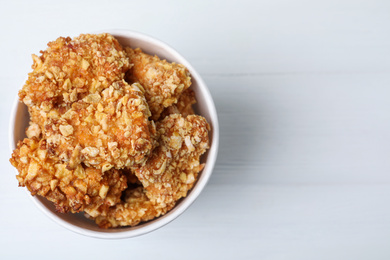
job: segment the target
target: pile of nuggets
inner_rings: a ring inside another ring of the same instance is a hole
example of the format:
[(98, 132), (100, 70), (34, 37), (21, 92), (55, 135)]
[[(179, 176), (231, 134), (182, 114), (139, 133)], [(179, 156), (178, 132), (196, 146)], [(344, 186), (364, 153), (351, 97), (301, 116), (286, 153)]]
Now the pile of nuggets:
[(190, 88), (191, 78), (187, 69), (182, 65), (165, 61), (145, 53), (141, 49), (123, 48), (115, 38), (108, 34), (85, 34), (73, 39), (61, 37), (50, 43), (40, 57), (33, 55), (32, 71), (19, 94), (20, 100), (27, 105), (30, 115), (30, 122), (26, 132), (27, 138), (19, 142), (9, 162), (18, 170), (17, 180), (20, 186), (26, 186), (32, 195), (40, 195), (53, 202), (58, 212), (84, 212), (87, 217), (94, 220), (102, 229), (122, 226), (133, 226), (160, 216), (172, 209), (180, 198), (185, 197), (196, 181), (199, 173), (204, 167), (199, 158), (209, 147), (209, 136), (210, 126), (202, 116), (195, 115), (192, 105), (196, 103), (195, 94)]

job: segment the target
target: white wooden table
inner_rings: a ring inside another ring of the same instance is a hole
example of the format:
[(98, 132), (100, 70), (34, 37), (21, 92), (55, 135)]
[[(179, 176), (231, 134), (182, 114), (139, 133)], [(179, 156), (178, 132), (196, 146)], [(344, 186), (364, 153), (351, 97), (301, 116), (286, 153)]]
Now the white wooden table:
[[(248, 259), (390, 259), (390, 0), (346, 0), (308, 1), (301, 0), (231, 1), (72, 1), (2, 1), (0, 10), (1, 38), (0, 86), (1, 158), (0, 193), (0, 259), (161, 259)], [(61, 36), (76, 36), (81, 33), (115, 28), (130, 29), (148, 34), (167, 42), (191, 62), (204, 78), (214, 98), (219, 115), (221, 133), (219, 157), (211, 180), (195, 204), (174, 222), (152, 233), (132, 239), (108, 241), (85, 237), (71, 232), (52, 222), (35, 207), (22, 188), (18, 188), (14, 170), (9, 163), (8, 134), (9, 113), (14, 98), (30, 69), (30, 55), (44, 49), (47, 42)]]

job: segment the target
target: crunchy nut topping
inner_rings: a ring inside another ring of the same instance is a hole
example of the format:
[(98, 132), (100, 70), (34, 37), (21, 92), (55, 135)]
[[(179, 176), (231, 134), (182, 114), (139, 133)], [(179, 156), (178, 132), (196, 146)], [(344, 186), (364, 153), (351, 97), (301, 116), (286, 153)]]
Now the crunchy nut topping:
[(109, 163), (106, 163), (102, 165), (102, 172), (105, 172), (111, 169), (112, 167), (113, 169), (113, 165)]
[(34, 161), (32, 161), (29, 166), (28, 169), (26, 179), (29, 180), (33, 179), (37, 176), (39, 169), (39, 165)]
[[(157, 130), (160, 134), (159, 145), (153, 152), (144, 165), (132, 168), (132, 169), (145, 188), (147, 197), (154, 203), (163, 207), (170, 204), (187, 195), (187, 192), (193, 187), (199, 171), (203, 170), (203, 165), (199, 164), (200, 156), (209, 148), (208, 132), (210, 128), (203, 116), (191, 115), (184, 118), (178, 114), (167, 116), (164, 120), (157, 122)], [(198, 139), (201, 141), (194, 141)]]
[[(11, 164), (17, 169), (19, 173), (17, 177), (20, 186), (26, 186), (33, 195), (37, 194), (45, 197), (55, 204), (57, 211), (62, 212), (78, 212), (82, 211), (88, 206), (98, 206), (108, 204), (107, 199), (115, 203), (119, 203), (122, 192), (127, 186), (127, 179), (121, 172), (113, 169), (104, 173), (99, 170), (80, 165), (74, 170), (68, 170), (65, 164), (61, 162), (58, 158), (52, 157), (41, 160), (38, 155), (42, 150), (46, 154), (47, 148), (45, 140), (38, 141), (38, 139), (34, 137), (19, 142), (10, 160)], [(27, 160), (21, 160), (21, 158), (27, 158)]]
[[(62, 154), (72, 155), (68, 160), (73, 161), (82, 162), (89, 166), (101, 169), (107, 162), (114, 167), (118, 169), (136, 164), (142, 164), (156, 144), (151, 133), (153, 127), (148, 120), (150, 113), (145, 99), (142, 92), (139, 91), (138, 84), (129, 85), (124, 81), (119, 81), (113, 83), (110, 87), (102, 91), (101, 95), (97, 94), (91, 94), (85, 97), (84, 99), (74, 103), (67, 109), (65, 113), (51, 113), (54, 111), (60, 111), (60, 109), (52, 109), (42, 118), (40, 113), (34, 113), (35, 120), (43, 123), (43, 137), (47, 139), (49, 148), (53, 154), (58, 156)], [(74, 149), (79, 144), (83, 149), (81, 153), (73, 154)], [(72, 170), (76, 164), (70, 165), (67, 166)]]
[(90, 94), (84, 98), (83, 99), (84, 102), (87, 103), (98, 103), (101, 99), (100, 95), (97, 93), (92, 93), (94, 94)]
[(99, 191), (99, 196), (103, 199), (105, 198), (108, 192), (109, 188), (108, 186), (104, 185), (102, 185)]
[(183, 91), (183, 92), (178, 99), (177, 103), (170, 106), (164, 109), (160, 116), (159, 120), (163, 119), (167, 116), (171, 114), (180, 114), (184, 117), (188, 116), (189, 115), (194, 115), (195, 113), (192, 107), (192, 105), (196, 104), (196, 100), (194, 91), (189, 88)]
[(72, 126), (70, 125), (60, 125), (59, 128), (60, 131), (63, 136), (65, 136), (65, 137), (70, 135), (73, 134), (73, 130), (74, 130)]
[[(82, 59), (81, 66), (82, 69), (87, 70), (90, 65), (88, 61), (84, 59)], [(111, 62), (115, 61), (113, 59), (112, 58)]]
[(124, 200), (113, 207), (88, 207), (85, 211), (89, 217), (94, 218), (96, 223), (102, 228), (111, 228), (121, 226), (134, 226), (138, 224), (155, 218), (163, 215), (174, 207), (173, 203), (164, 207), (159, 207), (153, 204), (147, 197), (144, 192), (142, 187), (138, 187), (136, 188), (126, 190)]
[(191, 78), (188, 70), (183, 65), (174, 63), (170, 63), (165, 60), (160, 60), (157, 56), (153, 56), (142, 52), (140, 48), (134, 49), (127, 47), (125, 49), (130, 60), (130, 63), (134, 64), (127, 75), (128, 82), (139, 82), (145, 90), (145, 96), (152, 114), (152, 119), (157, 120), (164, 109), (176, 103), (179, 97), (185, 89), (186, 90), (191, 84)]
[[(127, 56), (118, 42), (111, 35), (107, 34), (91, 35), (93, 34), (85, 34), (73, 39), (61, 37), (54, 41), (49, 43), (47, 48), (40, 57), (34, 55), (32, 56), (34, 63), (32, 66), (33, 70), (29, 75), (28, 79), (19, 94), (21, 100), (28, 106), (33, 105), (39, 106), (43, 103), (51, 107), (56, 106), (59, 100), (58, 97), (64, 97), (63, 101), (66, 103), (77, 101), (79, 94), (82, 98), (85, 94), (98, 92), (108, 87), (115, 81), (123, 79), (125, 72), (129, 69), (130, 64)], [(100, 83), (99, 87), (95, 84), (91, 90), (89, 84), (96, 78), (100, 78)]]
[(85, 148), (81, 151), (83, 155), (91, 157), (96, 157), (99, 153), (99, 149), (98, 149), (94, 147), (87, 147)]
[(41, 130), (38, 124), (34, 123), (35, 122), (30, 122), (30, 125), (26, 131), (26, 134), (28, 138), (30, 138), (34, 137), (39, 138), (41, 134)]

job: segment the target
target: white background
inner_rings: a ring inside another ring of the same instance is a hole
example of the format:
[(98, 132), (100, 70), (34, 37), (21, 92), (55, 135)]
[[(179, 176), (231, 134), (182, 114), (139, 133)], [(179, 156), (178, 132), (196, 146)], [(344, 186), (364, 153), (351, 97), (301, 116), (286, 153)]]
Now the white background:
[[(390, 259), (390, 0), (348, 0), (306, 1), (302, 0), (232, 1), (72, 1), (8, 1), (0, 0), (0, 98), (0, 149), (0, 259), (248, 259)], [(172, 223), (152, 233), (137, 238), (121, 240), (102, 240), (81, 236), (58, 226), (37, 209), (22, 188), (18, 188), (14, 170), (8, 161), (10, 154), (8, 147), (8, 119), (13, 100), (23, 83), (32, 63), (30, 55), (46, 48), (46, 43), (60, 36), (72, 36), (107, 29), (130, 29), (151, 35), (171, 45), (193, 64), (207, 83), (216, 104), (220, 123), (220, 150), (215, 170), (207, 187), (190, 209)]]

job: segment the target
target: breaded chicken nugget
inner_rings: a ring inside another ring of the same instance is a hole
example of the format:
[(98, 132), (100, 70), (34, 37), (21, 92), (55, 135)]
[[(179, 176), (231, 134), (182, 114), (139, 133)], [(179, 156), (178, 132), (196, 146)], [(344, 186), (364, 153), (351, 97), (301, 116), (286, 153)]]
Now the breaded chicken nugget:
[(139, 82), (145, 89), (145, 96), (152, 114), (152, 119), (157, 120), (164, 109), (176, 103), (178, 98), (184, 90), (188, 88), (191, 84), (191, 79), (189, 71), (182, 64), (170, 63), (165, 60), (160, 60), (157, 56), (153, 56), (142, 52), (140, 48), (134, 49), (127, 47), (125, 49), (133, 66), (126, 75), (128, 82)]
[(57, 109), (53, 109), (46, 113), (42, 111), (38, 113), (33, 110), (32, 117), (34, 121), (44, 122), (42, 128), (43, 138), (47, 140), (48, 151), (51, 155), (59, 157), (62, 161), (67, 162), (68, 169), (73, 169), (82, 162), (88, 166), (100, 169), (104, 172), (114, 167), (118, 169), (130, 166), (144, 162), (154, 146), (153, 132), (154, 124), (149, 122), (150, 113), (140, 85), (136, 83), (129, 85), (123, 80), (115, 82), (108, 88), (99, 93), (90, 94), (79, 101), (72, 104), (70, 108), (63, 113)]
[(210, 128), (205, 118), (195, 115), (190, 115), (185, 118), (178, 114), (174, 114), (169, 116), (157, 123), (157, 130), (160, 135), (159, 144), (143, 166), (131, 168), (146, 190), (147, 197), (156, 205), (164, 207), (176, 201), (182, 197), (186, 197), (187, 193), (193, 186), (197, 179), (198, 172), (202, 170), (204, 165), (200, 163), (200, 157), (209, 147), (209, 143), (208, 132)]
[(19, 142), (9, 162), (18, 170), (17, 180), (20, 186), (24, 186), (34, 195), (40, 195), (54, 203), (57, 211), (74, 213), (83, 211), (103, 229), (121, 226), (133, 226), (165, 214), (173, 208), (180, 198), (186, 197), (194, 185), (204, 165), (200, 163), (200, 157), (210, 147), (208, 134), (210, 127), (205, 118), (195, 115), (192, 105), (196, 103), (194, 90), (189, 89), (191, 82), (190, 73), (183, 65), (169, 62), (145, 53), (140, 49), (122, 48), (116, 39), (108, 34), (91, 35), (85, 34), (73, 39), (61, 37), (50, 43), (40, 57), (33, 55), (32, 70), (18, 97), (27, 105), (31, 120), (26, 132), (27, 138)]
[(20, 100), (24, 102), (27, 106), (36, 106), (45, 111), (63, 103), (68, 104), (80, 99), (89, 94), (99, 92), (108, 87), (115, 81), (122, 80), (126, 71), (131, 67), (127, 56), (118, 42), (114, 37), (108, 34), (102, 34), (96, 35), (88, 34), (84, 34), (73, 39), (61, 37), (55, 41), (48, 43), (48, 47), (45, 51), (41, 51), (41, 56), (32, 55), (34, 62), (32, 66), (33, 71), (29, 75), (28, 79), (19, 94)]
[(87, 167), (81, 164), (77, 165), (74, 170), (67, 170), (66, 165), (57, 159), (50, 156), (47, 149), (45, 140), (39, 140), (34, 137), (19, 141), (17, 147), (14, 151), (10, 160), (11, 164), (17, 169), (19, 173), (16, 177), (19, 182), (19, 186), (26, 186), (33, 196), (37, 194), (46, 198), (54, 203), (57, 211), (64, 213), (69, 211), (74, 213), (82, 211), (90, 205), (103, 205), (112, 206), (119, 202), (123, 190), (127, 189), (127, 181), (125, 176), (117, 170), (113, 169), (104, 173), (100, 170)]
[(172, 203), (163, 208), (154, 205), (147, 197), (144, 192), (143, 187), (138, 187), (133, 189), (127, 189), (125, 192), (124, 201), (121, 202), (111, 207), (97, 207), (93, 208), (91, 207), (85, 210), (89, 217), (95, 220), (100, 228), (111, 228), (121, 226), (134, 226), (142, 222), (149, 221), (164, 214), (174, 207), (174, 203)]
[(159, 120), (163, 119), (167, 116), (173, 114), (180, 114), (184, 117), (195, 114), (192, 105), (196, 104), (195, 92), (191, 89), (190, 88), (183, 91), (183, 92), (180, 96), (176, 104), (174, 104), (169, 107), (165, 108), (163, 112), (161, 114)]

